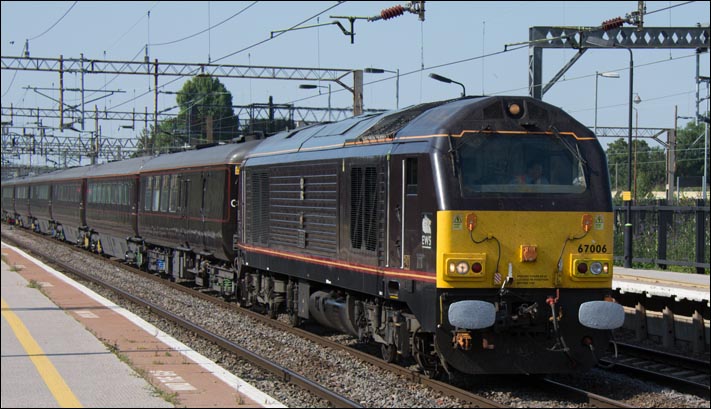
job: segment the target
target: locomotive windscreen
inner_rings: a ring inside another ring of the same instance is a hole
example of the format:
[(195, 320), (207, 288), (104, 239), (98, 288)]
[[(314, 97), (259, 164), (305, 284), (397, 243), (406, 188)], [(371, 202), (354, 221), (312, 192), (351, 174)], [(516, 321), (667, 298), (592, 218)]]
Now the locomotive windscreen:
[(563, 141), (560, 137), (543, 134), (505, 134), (490, 133), (484, 134), (465, 135), (459, 142), (457, 150), (463, 196), (485, 193), (553, 193), (570, 194), (581, 193), (586, 190), (586, 183), (583, 160), (574, 141)]

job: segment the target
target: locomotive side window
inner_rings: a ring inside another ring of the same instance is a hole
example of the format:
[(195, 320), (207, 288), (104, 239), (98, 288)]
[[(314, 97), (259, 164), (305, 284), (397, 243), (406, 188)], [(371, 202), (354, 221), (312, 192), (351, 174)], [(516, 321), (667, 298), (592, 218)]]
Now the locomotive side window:
[(463, 138), (458, 154), (463, 195), (479, 193), (556, 193), (571, 194), (584, 192), (587, 187), (582, 158), (574, 140), (565, 141), (546, 135), (521, 135), (477, 134)]
[(418, 189), (418, 176), (417, 169), (418, 163), (417, 158), (406, 158), (406, 191), (407, 195), (417, 195)]

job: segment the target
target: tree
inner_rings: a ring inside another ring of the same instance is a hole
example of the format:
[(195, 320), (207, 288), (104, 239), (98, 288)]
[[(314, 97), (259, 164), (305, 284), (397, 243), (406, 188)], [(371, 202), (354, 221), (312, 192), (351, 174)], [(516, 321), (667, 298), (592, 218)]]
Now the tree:
[[(634, 192), (636, 185), (636, 199), (646, 198), (653, 190), (663, 190), (666, 183), (666, 158), (664, 150), (660, 147), (650, 147), (644, 140), (634, 140), (632, 145), (633, 149), (632, 155), (633, 175), (632, 188)], [(627, 190), (628, 184), (628, 145), (625, 139), (621, 138), (608, 145), (607, 154), (611, 183), (613, 190), (622, 191)]]
[(231, 94), (219, 80), (208, 75), (201, 74), (187, 81), (177, 94), (176, 101), (180, 110), (177, 117), (162, 121), (157, 132), (151, 128), (150, 146), (153, 152), (166, 151), (178, 149), (185, 145), (194, 146), (200, 144), (234, 139), (239, 132), (238, 121), (233, 112)]
[(692, 121), (687, 123), (685, 127), (677, 130), (676, 159), (677, 157), (676, 175), (681, 177), (698, 176), (703, 176), (704, 158), (704, 137), (705, 127), (703, 122), (695, 123)]
[(177, 126), (177, 118), (171, 118), (160, 122), (157, 133), (154, 126), (150, 125), (148, 129), (144, 128), (141, 132), (137, 146), (137, 150), (133, 157), (176, 151), (183, 148), (187, 140), (186, 135), (176, 132)]

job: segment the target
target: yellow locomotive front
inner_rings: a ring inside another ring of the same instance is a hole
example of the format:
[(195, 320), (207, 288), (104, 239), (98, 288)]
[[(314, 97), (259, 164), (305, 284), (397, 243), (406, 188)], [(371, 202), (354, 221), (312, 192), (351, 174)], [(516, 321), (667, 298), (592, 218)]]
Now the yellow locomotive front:
[(453, 170), (447, 191), (460, 193), (447, 209), (438, 210), (436, 218), (438, 321), (436, 348), (451, 374), (452, 369), (466, 373), (544, 373), (577, 371), (592, 366), (608, 347), (610, 330), (623, 325), (625, 311), (610, 298), (613, 268), (613, 217), (606, 161), (599, 143), (590, 132), (566, 115), (549, 111), (527, 116), (530, 126), (522, 122), (523, 110), (535, 110), (541, 103), (526, 99), (522, 103), (498, 102), (506, 114), (496, 125), (447, 135)]

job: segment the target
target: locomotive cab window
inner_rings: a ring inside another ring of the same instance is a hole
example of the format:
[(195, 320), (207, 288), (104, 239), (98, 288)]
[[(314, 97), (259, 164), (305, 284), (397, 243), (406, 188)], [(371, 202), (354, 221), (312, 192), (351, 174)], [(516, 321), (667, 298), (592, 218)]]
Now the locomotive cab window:
[(464, 137), (458, 150), (458, 158), (461, 175), (462, 191), (464, 195), (483, 193), (551, 193), (572, 194), (585, 192), (587, 186), (581, 154), (574, 140), (565, 141), (548, 135), (505, 135), (493, 134), (483, 135), (479, 134)]

